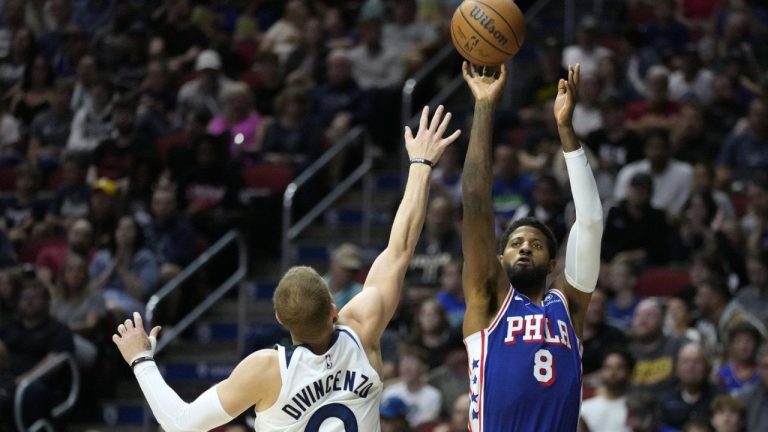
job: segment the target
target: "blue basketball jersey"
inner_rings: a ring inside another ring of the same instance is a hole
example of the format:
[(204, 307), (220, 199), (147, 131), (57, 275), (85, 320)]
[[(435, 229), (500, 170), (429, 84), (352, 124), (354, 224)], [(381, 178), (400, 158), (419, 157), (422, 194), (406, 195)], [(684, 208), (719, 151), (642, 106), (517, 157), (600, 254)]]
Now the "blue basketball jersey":
[(465, 342), (469, 356), (470, 394), (470, 432), (576, 432), (581, 402), (581, 345), (575, 334), (564, 295), (559, 290), (549, 290), (541, 306), (534, 304), (524, 295), (511, 288), (494, 321), (488, 328), (467, 337)]

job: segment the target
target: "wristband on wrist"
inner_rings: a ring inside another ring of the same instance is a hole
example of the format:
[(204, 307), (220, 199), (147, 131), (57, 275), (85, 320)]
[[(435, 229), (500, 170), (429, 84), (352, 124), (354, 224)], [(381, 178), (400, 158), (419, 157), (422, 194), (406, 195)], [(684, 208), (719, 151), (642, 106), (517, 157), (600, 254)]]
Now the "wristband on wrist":
[(430, 167), (431, 169), (434, 165), (435, 164), (433, 162), (427, 159), (423, 158), (414, 158), (410, 160), (410, 164), (421, 163), (419, 164), (424, 164)]
[(143, 356), (136, 358), (135, 358), (130, 365), (132, 370), (133, 369), (139, 364), (145, 362), (150, 361), (154, 362), (154, 358), (150, 356)]

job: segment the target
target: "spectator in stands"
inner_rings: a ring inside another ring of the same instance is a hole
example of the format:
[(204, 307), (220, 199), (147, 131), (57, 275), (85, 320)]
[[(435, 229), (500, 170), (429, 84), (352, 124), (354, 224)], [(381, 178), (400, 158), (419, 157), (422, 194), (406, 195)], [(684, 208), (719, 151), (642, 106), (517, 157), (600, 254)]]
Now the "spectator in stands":
[(510, 222), (527, 217), (534, 217), (541, 221), (550, 228), (559, 243), (562, 243), (565, 238), (567, 231), (565, 216), (565, 205), (561, 186), (557, 179), (551, 175), (545, 174), (540, 176), (536, 179), (532, 194), (533, 204), (524, 204), (518, 208)]
[(84, 55), (78, 62), (76, 72), (74, 79), (74, 86), (72, 98), (70, 106), (75, 113), (83, 107), (91, 103), (91, 91), (93, 84), (100, 80), (96, 60), (92, 55)]
[(627, 395), (626, 403), (627, 409), (627, 419), (626, 424), (628, 432), (676, 432), (676, 430), (662, 424), (660, 408), (655, 394), (645, 391), (636, 391)]
[(16, 84), (22, 81), (25, 74), (25, 69), (34, 56), (36, 49), (36, 42), (30, 30), (22, 27), (13, 34), (10, 43), (10, 52), (6, 55), (0, 55), (0, 95), (6, 95), (9, 90)]
[(8, 326), (16, 317), (18, 302), (23, 286), (23, 281), (21, 273), (15, 269), (6, 268), (0, 271), (0, 331)]
[(602, 89), (596, 73), (590, 74), (582, 74), (579, 86), (579, 100), (576, 105), (574, 111), (573, 123), (575, 132), (579, 137), (583, 138), (603, 127), (603, 120), (598, 102)]
[(261, 150), (261, 138), (259, 134), (263, 121), (262, 117), (255, 109), (249, 87), (243, 82), (237, 82), (231, 84), (223, 93), (221, 97), (221, 114), (213, 118), (208, 126), (208, 132), (214, 135), (224, 134), (229, 136), (229, 149), (233, 157), (239, 157), (243, 159), (256, 159)]
[[(452, 412), (456, 400), (462, 396), (466, 396), (469, 383), (469, 378), (467, 372), (468, 357), (464, 345), (460, 340), (456, 340), (449, 349), (442, 364), (429, 372), (427, 379), (427, 383), (435, 387), (440, 392), (442, 399), (442, 407), (441, 412), (449, 414)], [(467, 408), (465, 414), (469, 413)]]
[(746, 387), (736, 395), (746, 408), (746, 431), (753, 432), (768, 430), (768, 411), (764, 408), (768, 402), (768, 346), (764, 345), (760, 350), (757, 357), (757, 369), (759, 377), (759, 381), (755, 384)]
[(6, 105), (6, 101), (0, 99), (0, 161), (14, 163), (18, 161), (20, 157), (19, 145), (21, 141), (22, 125), (14, 116), (7, 112)]
[[(64, 324), (54, 319), (49, 313), (51, 298), (47, 287), (41, 282), (33, 278), (26, 280), (19, 299), (17, 319), (7, 328), (0, 330), (0, 339), (6, 346), (11, 354), (11, 371), (16, 383), (45, 366), (57, 353), (74, 352), (74, 345), (72, 333)], [(53, 380), (45, 381), (37, 380), (28, 389), (25, 400), (22, 401), (25, 424), (31, 424), (30, 420), (50, 417), (50, 411), (53, 406), (53, 397), (62, 386), (61, 380)]]
[(601, 382), (597, 395), (584, 401), (581, 410), (581, 418), (587, 426), (590, 432), (613, 432), (623, 430), (627, 418), (626, 395), (629, 390), (634, 364), (634, 360), (628, 352), (622, 349), (608, 349), (605, 354), (600, 372)]
[[(162, 9), (166, 14), (153, 24), (157, 31), (155, 38), (150, 42), (149, 49), (151, 55), (168, 59), (169, 69), (174, 72), (183, 70), (197, 58), (199, 67), (200, 61), (200, 56), (209, 45), (209, 41), (205, 34), (192, 22), (192, 0), (177, 0)], [(195, 67), (198, 71), (202, 69)]]
[(664, 314), (662, 305), (659, 299), (653, 298), (646, 298), (637, 305), (630, 332), (632, 340), (628, 347), (636, 362), (633, 378), (633, 385), (639, 389), (651, 391), (660, 391), (669, 388), (673, 382), (675, 360), (683, 341), (677, 338), (666, 336), (663, 332), (663, 320)]
[(0, 56), (5, 57), (8, 53), (13, 34), (17, 31), (25, 26), (24, 6), (24, 2), (20, 0), (5, 0), (2, 6), (2, 19), (0, 19)]
[(132, 216), (124, 216), (119, 219), (112, 243), (109, 248), (101, 250), (95, 254), (89, 269), (90, 278), (94, 281), (96, 289), (103, 290), (107, 308), (114, 311), (119, 316), (126, 316), (132, 312), (137, 311), (143, 314), (145, 301), (156, 287), (158, 279), (158, 262), (153, 253), (144, 247), (144, 238), (140, 227)]
[(704, 105), (693, 101), (682, 102), (678, 120), (671, 130), (670, 137), (675, 158), (688, 163), (712, 163), (716, 158), (720, 150), (722, 138), (718, 131), (710, 126), (708, 117), (706, 114)]
[(427, 353), (416, 347), (406, 347), (401, 350), (399, 369), (401, 381), (384, 389), (382, 399), (385, 400), (390, 397), (397, 397), (403, 400), (408, 407), (407, 421), (410, 427), (415, 428), (436, 421), (439, 417), (442, 401), (440, 392), (432, 386), (425, 383), (425, 377), (427, 369)]
[(669, 230), (664, 212), (650, 205), (654, 190), (653, 179), (646, 173), (637, 173), (632, 177), (627, 190), (626, 198), (608, 210), (603, 237), (601, 253), (604, 261), (611, 261), (620, 254), (623, 259), (640, 260), (655, 264), (663, 264), (667, 258), (667, 238)]
[(360, 248), (352, 243), (345, 243), (338, 246), (332, 253), (329, 267), (329, 271), (324, 278), (330, 289), (334, 303), (338, 309), (342, 308), (357, 294), (363, 289), (362, 285), (356, 278), (363, 265)]
[(287, 165), (289, 167), (299, 170), (315, 159), (322, 152), (322, 133), (314, 122), (309, 118), (310, 102), (309, 96), (305, 90), (297, 87), (287, 87), (278, 97), (275, 103), (278, 115), (275, 119), (267, 122), (264, 130), (263, 147), (264, 160), (268, 162)]
[(443, 266), (440, 278), (440, 288), (435, 298), (445, 311), (450, 326), (455, 330), (461, 329), (466, 308), (462, 287), (462, 261), (459, 259), (453, 259)]
[(53, 94), (53, 85), (55, 78), (54, 73), (46, 59), (41, 55), (37, 55), (25, 70), (24, 79), (8, 92), (10, 112), (26, 126), (29, 126), (36, 115), (46, 110), (50, 105)]
[(319, 83), (325, 81), (326, 75), (326, 57), (328, 53), (328, 48), (323, 30), (323, 24), (319, 18), (309, 18), (303, 25), (303, 30), (301, 33), (301, 39), (296, 49), (288, 55), (284, 65), (285, 77), (286, 83), (302, 82)]
[(352, 67), (349, 57), (344, 51), (334, 50), (327, 56), (327, 66), (328, 80), (315, 88), (313, 98), (313, 113), (318, 124), (329, 134), (329, 129), (333, 130), (332, 137), (339, 137), (354, 125), (367, 120), (369, 112), (364, 92), (360, 88), (352, 76)]
[(116, 224), (117, 206), (117, 202), (119, 190), (118, 186), (111, 180), (105, 178), (101, 178), (96, 181), (91, 190), (89, 196), (89, 219), (94, 230), (94, 246), (98, 249), (106, 247), (111, 244)]
[(565, 47), (563, 51), (562, 61), (562, 65), (565, 69), (569, 65), (580, 64), (582, 75), (589, 75), (597, 72), (598, 64), (599, 59), (612, 53), (609, 49), (598, 44), (598, 36), (599, 24), (596, 18), (590, 15), (586, 15), (581, 20), (579, 24), (577, 36), (577, 44)]
[(383, 30), (383, 44), (394, 48), (396, 52), (402, 53), (406, 61), (408, 70), (415, 71), (425, 61), (425, 57), (434, 46), (437, 41), (438, 34), (435, 26), (431, 23), (418, 19), (417, 14), (417, 0), (395, 0), (393, 6), (393, 19), (385, 24)]
[(61, 186), (56, 192), (48, 209), (47, 222), (56, 227), (63, 227), (69, 221), (88, 216), (89, 212), (90, 192), (90, 186), (86, 183), (87, 169), (87, 159), (82, 155), (71, 154), (64, 157), (61, 170), (62, 174)]
[(714, 74), (706, 68), (702, 67), (701, 60), (696, 47), (692, 46), (686, 46), (677, 56), (677, 60), (679, 68), (670, 74), (669, 87), (670, 99), (677, 102), (682, 102), (686, 101), (695, 102), (705, 105), (709, 103), (712, 98), (712, 82), (714, 78)]
[(356, 81), (362, 89), (394, 89), (403, 83), (405, 70), (401, 55), (392, 45), (383, 45), (382, 34), (382, 22), (380, 18), (374, 17), (362, 18), (358, 25), (361, 40), (359, 44), (348, 53), (352, 68), (352, 73)]
[(461, 256), (461, 250), (460, 235), (456, 226), (456, 208), (452, 200), (443, 196), (436, 196), (430, 202), (428, 206), (425, 224), (422, 235), (417, 244), (406, 278), (409, 284), (419, 286), (436, 287), (440, 282), (440, 275), (445, 265), (452, 260)]
[(609, 53), (601, 56), (598, 60), (596, 73), (601, 87), (600, 95), (603, 100), (609, 95), (615, 95), (623, 101), (635, 100), (639, 97), (636, 90), (629, 81), (622, 61), (615, 53)]
[(757, 318), (762, 325), (768, 327), (768, 253), (764, 252), (751, 252), (747, 257), (746, 264), (748, 281), (748, 285), (740, 289), (730, 304), (725, 314), (729, 319), (733, 315), (737, 315), (740, 311), (745, 312), (750, 316)]
[(626, 115), (629, 127), (641, 133), (645, 133), (657, 129), (671, 130), (676, 122), (679, 111), (679, 105), (669, 99), (668, 90), (669, 70), (661, 65), (654, 65), (647, 70), (643, 91), (645, 98), (631, 103), (627, 106)]
[(702, 345), (694, 342), (689, 342), (680, 348), (676, 361), (675, 370), (675, 376), (678, 383), (675, 388), (664, 393), (660, 397), (660, 401), (663, 423), (675, 428), (681, 428), (692, 418), (709, 419), (711, 413), (710, 407), (718, 392), (717, 388), (708, 381), (711, 366), (707, 357), (705, 349)]
[(727, 184), (732, 180), (742, 182), (752, 179), (763, 179), (768, 171), (768, 111), (764, 100), (757, 98), (752, 101), (749, 107), (747, 126), (744, 130), (734, 130), (725, 140), (718, 161), (718, 177), (721, 184)]
[(708, 122), (712, 129), (721, 135), (731, 133), (738, 120), (745, 114), (745, 110), (742, 106), (737, 97), (734, 85), (728, 78), (723, 75), (716, 75), (713, 80), (712, 85), (712, 99), (708, 105), (708, 110), (710, 114), (710, 122)]
[(412, 328), (408, 344), (422, 349), (428, 353), (427, 365), (430, 370), (442, 365), (449, 351), (454, 347), (461, 344), (461, 338), (450, 326), (445, 312), (440, 303), (433, 299), (428, 299), (419, 306), (415, 319), (415, 323)]
[(463, 167), (462, 164), (462, 149), (460, 145), (452, 146), (446, 149), (437, 166), (433, 168), (431, 186), (433, 193), (451, 198), (456, 206), (461, 203), (461, 183)]
[(755, 326), (746, 321), (741, 320), (729, 325), (725, 339), (725, 356), (723, 364), (717, 371), (716, 378), (721, 390), (733, 394), (748, 386), (758, 383), (759, 379), (757, 368), (757, 359), (758, 349), (762, 341), (762, 336)]
[(607, 322), (613, 326), (623, 331), (627, 331), (631, 326), (632, 321), (635, 310), (640, 300), (636, 296), (635, 291), (638, 285), (640, 274), (640, 269), (636, 262), (623, 259), (614, 259), (611, 263), (609, 272), (609, 284), (613, 297), (608, 301), (607, 308)]
[(71, 223), (67, 232), (67, 240), (65, 245), (55, 244), (45, 246), (41, 249), (36, 258), (37, 276), (40, 280), (50, 284), (54, 283), (61, 269), (63, 264), (69, 255), (79, 255), (89, 262), (93, 254), (93, 228), (90, 222), (84, 218), (80, 218)]
[(711, 162), (714, 158), (710, 158), (707, 162), (700, 162), (693, 165), (693, 183), (692, 194), (699, 194), (710, 195), (717, 205), (717, 215), (729, 220), (733, 220), (737, 215), (730, 197), (725, 191), (714, 189), (715, 179), (715, 171)]
[(634, 131), (627, 128), (625, 122), (624, 113), (626, 102), (620, 95), (613, 93), (605, 93), (600, 102), (601, 115), (603, 120), (603, 127), (590, 133), (585, 139), (586, 144), (600, 160), (599, 166), (594, 167), (602, 184), (601, 191), (606, 190), (613, 191), (615, 176), (625, 164), (637, 161), (643, 158), (641, 136)]
[(711, 408), (712, 414), (711, 419), (711, 423), (714, 428), (715, 432), (740, 432), (744, 431), (746, 416), (747, 415), (745, 405), (738, 399), (731, 395), (721, 395), (716, 397), (712, 404)]
[(696, 295), (694, 301), (700, 315), (695, 327), (702, 337), (701, 343), (709, 353), (713, 353), (717, 352), (717, 348), (722, 345), (723, 338), (720, 331), (726, 327), (727, 323), (723, 321), (726, 308), (732, 297), (730, 290), (724, 281), (713, 278), (696, 287)]
[(127, 99), (122, 99), (115, 102), (112, 115), (115, 132), (114, 136), (102, 140), (93, 151), (92, 158), (92, 171), (96, 173), (90, 177), (99, 178), (108, 178), (122, 185), (127, 184), (129, 177), (138, 167), (138, 161), (143, 158), (151, 158), (154, 153), (154, 142), (150, 142), (150, 137), (138, 135), (135, 126), (135, 101)]
[(682, 295), (675, 295), (667, 299), (666, 304), (666, 308), (664, 322), (664, 332), (668, 337), (680, 338), (696, 342), (700, 342), (702, 338), (701, 334), (697, 329), (693, 327), (694, 324), (692, 316), (695, 312), (691, 310), (691, 306)]
[(108, 24), (114, 15), (117, 1), (113, 0), (86, 0), (75, 5), (73, 17), (74, 22), (82, 29), (88, 33), (92, 33)]
[(31, 161), (38, 161), (43, 167), (58, 166), (60, 155), (66, 146), (71, 130), (71, 126), (74, 114), (69, 105), (72, 96), (73, 86), (71, 81), (60, 79), (55, 82), (50, 108), (36, 115), (30, 126), (30, 137), (27, 155)]
[(602, 365), (604, 353), (608, 350), (626, 345), (628, 341), (625, 333), (605, 321), (606, 315), (607, 296), (604, 290), (598, 288), (593, 294), (588, 307), (584, 325), (582, 366), (586, 384), (595, 387), (600, 381), (599, 371)]
[(285, 3), (285, 8), (282, 17), (273, 24), (265, 33), (261, 45), (261, 51), (270, 51), (276, 53), (280, 58), (281, 63), (284, 64), (288, 57), (298, 46), (301, 38), (301, 34), (309, 14), (306, 4), (301, 0), (290, 0)]
[(741, 220), (741, 228), (747, 240), (748, 249), (753, 250), (768, 250), (768, 179), (758, 179), (749, 182), (747, 186), (747, 197), (748, 199), (747, 212)]
[(670, 53), (681, 50), (689, 40), (689, 36), (688, 29), (677, 18), (675, 12), (676, 8), (674, 0), (654, 0), (654, 18), (640, 29), (643, 34), (647, 45), (655, 49), (661, 53)]
[[(279, 95), (283, 88), (283, 76), (279, 57), (275, 53), (269, 52), (262, 52), (255, 60), (252, 67), (252, 71), (255, 79), (247, 80), (241, 74), (241, 79), (247, 82), (251, 89), (256, 110), (263, 116), (271, 116), (275, 115), (275, 99)], [(296, 85), (306, 86), (304, 83), (299, 82)]]
[(67, 145), (67, 151), (76, 152), (90, 152), (98, 146), (103, 140), (114, 137), (115, 130), (112, 120), (113, 116), (112, 109), (113, 89), (112, 84), (106, 76), (101, 76), (93, 80), (90, 86), (88, 103), (78, 110), (74, 116)]
[(384, 398), (380, 407), (380, 420), (381, 432), (409, 432), (410, 430), (407, 419), (406, 418), (409, 412), (409, 408), (401, 398), (393, 396), (392, 397)]
[(222, 65), (220, 55), (215, 50), (205, 50), (196, 55), (195, 69), (197, 73), (196, 78), (183, 84), (178, 93), (176, 108), (176, 121), (181, 125), (191, 112), (206, 112), (212, 116), (221, 115), (222, 109), (220, 102), (232, 82), (221, 71)]
[(466, 429), (469, 422), (470, 396), (465, 392), (456, 398), (449, 413), (449, 421), (439, 425), (433, 429), (433, 432), (462, 432)]
[(673, 159), (669, 135), (666, 131), (657, 129), (649, 132), (645, 137), (644, 149), (645, 159), (627, 165), (619, 171), (614, 192), (614, 199), (619, 201), (627, 197), (627, 187), (630, 180), (638, 173), (645, 173), (652, 176), (654, 185), (651, 201), (652, 206), (665, 211), (671, 215), (679, 215), (691, 193), (693, 182), (693, 171), (690, 164)]
[(67, 255), (52, 293), (51, 314), (56, 320), (67, 325), (74, 335), (75, 352), (79, 364), (84, 367), (90, 367), (94, 365), (99, 350), (97, 343), (101, 342), (97, 338), (106, 313), (106, 308), (104, 297), (100, 291), (95, 290), (88, 277), (88, 261), (82, 256), (73, 253)]
[(495, 147), (493, 168), (494, 176), (492, 187), (492, 194), (497, 223), (497, 228), (503, 231), (503, 229), (521, 205), (532, 203), (532, 194), (534, 186), (534, 182), (530, 175), (519, 173), (519, 166), (518, 153), (512, 145), (502, 144)]
[(42, 222), (49, 203), (39, 192), (40, 174), (34, 164), (24, 163), (16, 166), (16, 188), (13, 194), (0, 200), (0, 211), (4, 220), (4, 225), (9, 230), (8, 234), (12, 242), (16, 244), (23, 242), (29, 239), (35, 239), (41, 237), (43, 228)]
[(194, 256), (195, 244), (195, 235), (191, 224), (187, 217), (177, 212), (177, 201), (175, 191), (172, 187), (162, 187), (156, 189), (152, 195), (151, 208), (151, 217), (144, 227), (144, 233), (147, 249), (154, 253), (160, 266), (159, 273), (159, 282), (161, 286), (169, 281), (191, 262)]

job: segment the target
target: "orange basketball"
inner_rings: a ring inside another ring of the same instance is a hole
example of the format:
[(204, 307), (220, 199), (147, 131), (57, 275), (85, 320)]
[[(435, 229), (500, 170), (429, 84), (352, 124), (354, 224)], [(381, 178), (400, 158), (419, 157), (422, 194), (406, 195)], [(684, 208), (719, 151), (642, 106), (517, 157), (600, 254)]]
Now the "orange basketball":
[(526, 31), (523, 13), (513, 0), (464, 0), (454, 13), (451, 23), (451, 35), (453, 44), (462, 56), (473, 64), (484, 66), (494, 66), (504, 62), (516, 54), (524, 42)]

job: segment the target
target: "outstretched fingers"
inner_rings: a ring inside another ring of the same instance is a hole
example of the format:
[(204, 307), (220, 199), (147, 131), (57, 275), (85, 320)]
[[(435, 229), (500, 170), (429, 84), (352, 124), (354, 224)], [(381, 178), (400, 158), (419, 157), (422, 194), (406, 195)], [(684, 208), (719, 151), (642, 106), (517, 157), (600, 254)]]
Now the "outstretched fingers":
[(438, 137), (442, 137), (446, 130), (451, 119), (452, 115), (452, 113), (448, 112), (442, 120), (436, 132), (436, 136)]
[(428, 120), (429, 112), (429, 106), (425, 106), (422, 111), (422, 114), (420, 119), (419, 130), (417, 133), (417, 135), (419, 131), (427, 130), (428, 124), (429, 118)]
[(447, 137), (442, 139), (440, 142), (440, 147), (445, 147), (449, 145), (458, 139), (461, 134), (461, 130), (457, 129), (454, 133)]
[(414, 138), (411, 128), (409, 126), (405, 126), (404, 135), (404, 139), (405, 137), (406, 141), (412, 141)]
[(429, 128), (430, 132), (435, 133), (437, 130), (440, 123), (440, 120), (442, 116), (444, 111), (444, 107), (443, 105), (439, 105), (434, 114), (431, 121), (430, 126)]

